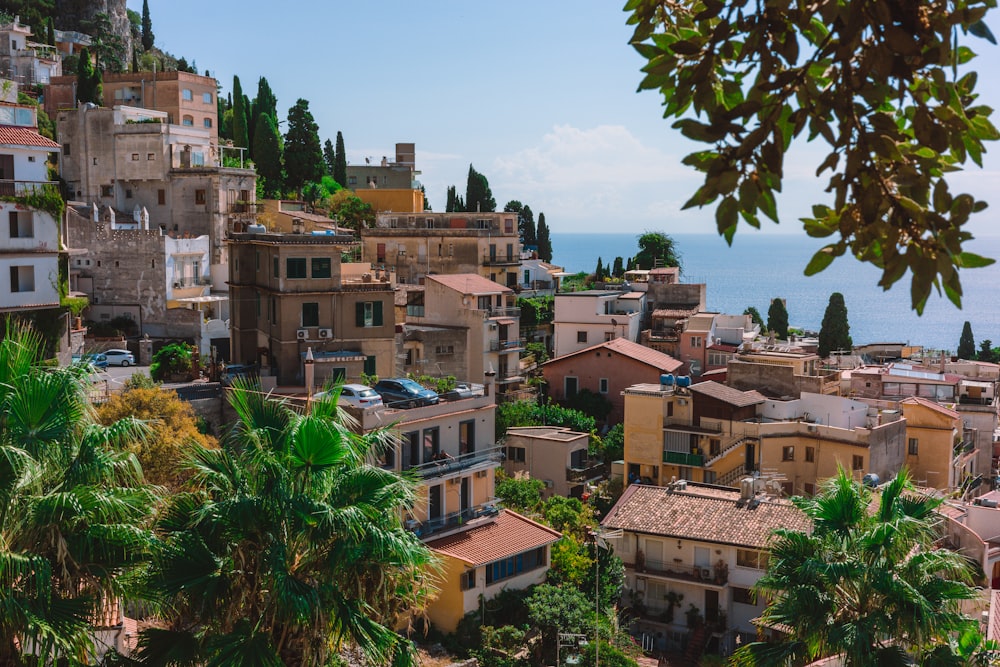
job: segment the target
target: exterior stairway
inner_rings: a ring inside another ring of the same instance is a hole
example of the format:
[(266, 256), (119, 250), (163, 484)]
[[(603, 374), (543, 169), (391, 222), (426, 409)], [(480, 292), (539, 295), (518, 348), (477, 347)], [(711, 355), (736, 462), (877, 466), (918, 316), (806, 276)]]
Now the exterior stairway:
[(708, 631), (705, 625), (701, 624), (696, 628), (691, 633), (685, 654), (685, 658), (696, 664), (702, 653), (709, 637)]

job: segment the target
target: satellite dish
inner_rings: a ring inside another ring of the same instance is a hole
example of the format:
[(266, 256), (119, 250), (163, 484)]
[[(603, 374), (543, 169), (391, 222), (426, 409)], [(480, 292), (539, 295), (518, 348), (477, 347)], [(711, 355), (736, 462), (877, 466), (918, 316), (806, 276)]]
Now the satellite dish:
[(612, 326), (618, 326), (618, 323), (616, 319), (612, 317), (611, 322)]

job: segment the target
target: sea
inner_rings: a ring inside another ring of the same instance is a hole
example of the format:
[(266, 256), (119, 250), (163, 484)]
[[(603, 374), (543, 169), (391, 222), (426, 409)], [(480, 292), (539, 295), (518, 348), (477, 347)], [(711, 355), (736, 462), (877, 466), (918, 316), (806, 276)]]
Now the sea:
[[(745, 229), (738, 231), (730, 248), (722, 238), (711, 234), (671, 234), (680, 252), (683, 283), (706, 283), (707, 310), (735, 315), (754, 305), (766, 321), (770, 299), (785, 298), (790, 326), (818, 332), (831, 293), (840, 292), (845, 296), (851, 335), (855, 344), (894, 342), (922, 346), (926, 349), (955, 351), (965, 322), (969, 320), (978, 348), (981, 341), (988, 338), (996, 348), (1000, 342), (1000, 237), (978, 237), (964, 246), (967, 251), (999, 260), (985, 268), (963, 270), (960, 275), (963, 288), (962, 309), (958, 309), (942, 294), (933, 291), (921, 316), (911, 309), (909, 273), (887, 292), (878, 286), (880, 270), (845, 256), (836, 259), (824, 272), (807, 278), (803, 272), (813, 254), (826, 243), (801, 234), (764, 234)], [(552, 231), (553, 263), (570, 272), (594, 271), (599, 257), (608, 268), (617, 256), (627, 259), (636, 254), (639, 234), (611, 233), (561, 233)]]

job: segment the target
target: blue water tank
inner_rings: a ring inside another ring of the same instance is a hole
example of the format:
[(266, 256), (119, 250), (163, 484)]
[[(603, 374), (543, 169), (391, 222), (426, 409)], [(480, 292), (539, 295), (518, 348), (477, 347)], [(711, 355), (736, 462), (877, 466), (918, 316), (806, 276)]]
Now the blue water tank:
[(676, 383), (678, 387), (686, 388), (691, 386), (691, 380), (690, 376), (678, 376), (676, 379)]
[(661, 374), (660, 379), (660, 384), (666, 386), (670, 386), (674, 385), (675, 379), (674, 374)]

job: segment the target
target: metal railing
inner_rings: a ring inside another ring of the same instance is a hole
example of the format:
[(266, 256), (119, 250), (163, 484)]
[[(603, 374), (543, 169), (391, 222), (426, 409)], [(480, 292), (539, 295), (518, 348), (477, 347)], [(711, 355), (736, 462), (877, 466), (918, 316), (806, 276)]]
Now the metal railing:
[(479, 519), (496, 517), (499, 512), (494, 499), (490, 502), (422, 521), (412, 519), (405, 522), (406, 529), (414, 533), (420, 538), (425, 539), (435, 534), (459, 527)]
[(497, 351), (504, 351), (522, 349), (525, 347), (526, 341), (525, 339), (514, 339), (510, 340), (490, 340), (490, 351), (494, 352)]
[(54, 181), (34, 181), (12, 180), (4, 179), (0, 181), (0, 196), (25, 196), (33, 194), (41, 194), (49, 188), (52, 188), (58, 191), (58, 182)]
[(518, 254), (484, 253), (483, 266), (496, 265), (517, 264), (521, 263)]
[(581, 465), (568, 467), (566, 473), (566, 478), (568, 482), (583, 482), (603, 476), (605, 469), (603, 462), (596, 460), (586, 460), (579, 463)]
[(478, 310), (482, 315), (484, 319), (503, 317), (520, 317), (521, 309), (516, 307), (508, 308), (496, 308), (479, 309)]
[(626, 567), (631, 567), (637, 572), (687, 581), (701, 582), (711, 585), (723, 586), (727, 584), (729, 575), (728, 566), (722, 565), (699, 565), (680, 559), (674, 559), (668, 562), (645, 561), (630, 564), (626, 563)]
[(705, 459), (704, 455), (690, 453), (670, 451), (663, 451), (663, 463), (682, 465), (686, 466), (703, 467)]
[(472, 468), (485, 463), (499, 463), (502, 459), (502, 453), (503, 447), (497, 446), (492, 448), (471, 452), (454, 457), (444, 454), (442, 458), (421, 464), (412, 466), (408, 469), (425, 479), (441, 477)]

